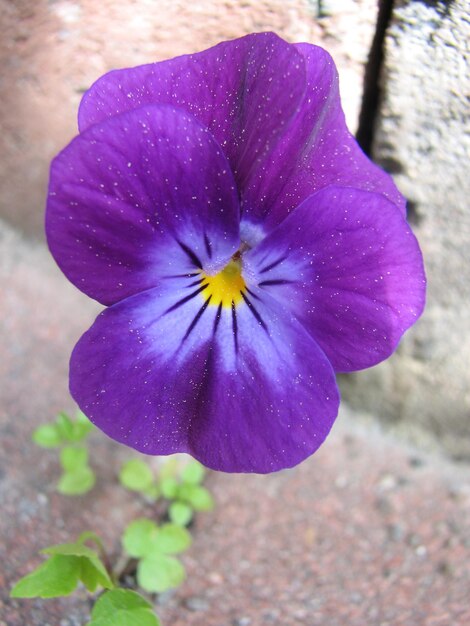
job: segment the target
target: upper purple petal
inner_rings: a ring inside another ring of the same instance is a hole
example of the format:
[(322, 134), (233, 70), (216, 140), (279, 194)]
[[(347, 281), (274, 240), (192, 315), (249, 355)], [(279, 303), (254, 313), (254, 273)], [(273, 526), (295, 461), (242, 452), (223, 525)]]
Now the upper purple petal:
[(114, 439), (149, 454), (168, 454), (176, 452), (189, 452), (208, 467), (229, 472), (270, 472), (295, 465), (314, 452), (326, 437), (336, 416), (339, 398), (331, 365), (313, 339), (291, 315), (287, 313), (266, 294), (260, 299), (252, 295), (232, 309), (212, 306), (188, 278), (179, 278), (115, 304), (103, 312), (75, 347), (71, 360), (70, 390), (75, 400), (92, 421)]
[(423, 310), (425, 298), (425, 278), (422, 258), (418, 244), (408, 225), (394, 205), (380, 194), (339, 187), (328, 187), (311, 196), (292, 212), (287, 219), (244, 257), (245, 271), (252, 281), (293, 312), (319, 344), (337, 371), (350, 371), (368, 367), (388, 357), (394, 350), (401, 336), (417, 319)]
[(209, 129), (225, 151), (240, 189), (244, 188), (246, 179), (252, 178), (258, 163), (271, 153), (278, 139), (297, 110), (305, 89), (306, 81), (305, 66), (302, 55), (296, 49), (272, 33), (260, 33), (221, 43), (214, 47), (199, 53), (182, 56), (162, 62), (110, 72), (99, 79), (84, 96), (79, 111), (79, 127), (81, 131), (105, 118), (151, 103), (168, 103), (184, 108)]
[(262, 225), (266, 233), (283, 220), (290, 211), (311, 194), (331, 184), (357, 188), (381, 193), (404, 212), (405, 201), (390, 177), (367, 158), (347, 129), (340, 101), (337, 70), (329, 54), (321, 48), (310, 44), (288, 44), (272, 33), (259, 33), (220, 44), (206, 51), (144, 66), (110, 72), (98, 80), (84, 96), (79, 113), (79, 125), (81, 130), (110, 116), (150, 103), (171, 103), (186, 109), (207, 126), (226, 152), (240, 192), (244, 221)]
[(73, 140), (52, 163), (46, 218), (46, 229), (49, 246), (58, 264), (70, 280), (85, 293), (105, 304), (110, 304), (155, 286), (161, 278), (179, 272), (189, 272), (199, 265), (209, 271), (215, 271), (224, 266), (239, 245), (239, 208), (234, 180), (225, 156), (210, 132), (186, 112), (167, 105), (150, 105), (113, 117), (91, 127)]
[(348, 130), (341, 105), (337, 70), (330, 55), (324, 49), (308, 44), (295, 44), (295, 48), (301, 53), (307, 69), (306, 88), (296, 116), (292, 120), (273, 152), (262, 162), (244, 188), (242, 208), (244, 219), (255, 223), (262, 223), (264, 230), (268, 232), (285, 218), (287, 214), (313, 193), (331, 184), (378, 192), (395, 204), (404, 215), (405, 209), (405, 200), (396, 187), (391, 177), (368, 159)]

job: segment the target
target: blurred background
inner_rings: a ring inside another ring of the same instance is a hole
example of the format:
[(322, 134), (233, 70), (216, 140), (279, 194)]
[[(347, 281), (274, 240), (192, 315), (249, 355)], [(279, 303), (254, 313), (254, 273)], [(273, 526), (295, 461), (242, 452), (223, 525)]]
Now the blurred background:
[[(0, 0), (0, 341), (0, 414), (2, 436), (8, 458), (3, 497), (12, 520), (23, 519), (27, 529), (48, 536), (47, 516), (31, 494), (45, 488), (26, 477), (31, 453), (25, 443), (37, 420), (71, 404), (67, 394), (67, 362), (72, 346), (100, 309), (73, 289), (57, 270), (45, 247), (43, 222), (49, 161), (76, 133), (76, 114), (82, 94), (99, 76), (112, 69), (156, 61), (206, 48), (221, 41), (256, 31), (273, 30), (290, 42), (305, 41), (322, 45), (332, 54), (338, 67), (343, 104), (350, 129), (356, 134), (364, 150), (393, 175), (397, 184), (408, 200), (408, 217), (423, 249), (428, 278), (428, 305), (422, 319), (403, 340), (396, 354), (378, 367), (340, 379), (347, 414), (365, 430), (355, 436), (345, 433), (337, 453), (348, 437), (358, 437), (368, 455), (367, 440), (374, 433), (376, 450), (389, 450), (377, 472), (378, 481), (389, 457), (392, 467), (400, 453), (387, 447), (396, 437), (400, 451), (411, 445), (438, 460), (445, 469), (467, 479), (470, 456), (470, 190), (469, 57), (470, 27), (467, 0), (193, 0)], [(462, 624), (463, 610), (428, 623), (425, 616), (390, 622), (381, 617), (357, 617), (357, 624)], [(31, 547), (25, 544), (10, 560), (8, 575), (13, 580), (20, 561), (31, 557)], [(323, 624), (300, 610), (298, 618), (281, 611), (282, 624)], [(16, 626), (20, 609), (14, 604), (8, 619), (0, 625)], [(328, 624), (356, 624), (351, 616), (335, 618), (332, 612)], [(244, 626), (278, 622), (276, 616), (269, 621), (221, 622)], [(267, 485), (248, 477), (243, 485), (263, 491)], [(458, 507), (470, 495), (458, 482)], [(5, 535), (21, 545), (11, 521)], [(335, 481), (351, 468), (330, 477), (338, 491), (344, 488)], [(46, 474), (54, 471), (44, 460), (36, 461)], [(356, 473), (367, 483), (367, 464)], [(301, 470), (299, 480), (308, 485), (308, 470)], [(431, 474), (437, 491), (443, 474)], [(42, 604), (34, 619), (44, 625)], [(60, 517), (74, 516), (57, 505)], [(418, 479), (416, 490), (426, 491)], [(450, 591), (443, 607), (453, 600)], [(380, 439), (384, 425), (387, 439)], [(458, 554), (463, 558), (467, 544)]]

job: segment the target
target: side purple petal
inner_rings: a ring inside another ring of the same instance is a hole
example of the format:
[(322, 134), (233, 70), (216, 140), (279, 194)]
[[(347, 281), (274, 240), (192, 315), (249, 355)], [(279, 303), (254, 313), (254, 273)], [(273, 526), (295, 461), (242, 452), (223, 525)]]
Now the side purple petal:
[(422, 258), (418, 244), (408, 225), (394, 205), (379, 194), (339, 187), (327, 187), (309, 198), (293, 211), (286, 220), (255, 248), (245, 255), (245, 269), (253, 282), (292, 311), (321, 347), (337, 371), (351, 371), (368, 367), (385, 359), (394, 351), (401, 336), (417, 319), (423, 310), (425, 299), (425, 278)]
[(209, 306), (201, 292), (185, 300), (192, 291), (175, 283), (136, 295), (105, 310), (78, 343), (72, 355), (70, 385), (71, 393), (81, 408), (97, 426), (114, 439), (148, 454), (190, 453), (208, 467), (227, 472), (270, 472), (295, 465), (314, 452), (326, 437), (337, 414), (339, 398), (333, 371), (324, 354), (301, 325), (267, 296), (249, 305), (243, 302), (234, 309)]
[(73, 397), (92, 422), (115, 440), (148, 454), (171, 454), (177, 452), (189, 452), (188, 435), (194, 415), (194, 401), (198, 395), (208, 351), (206, 332), (200, 333), (200, 327), (191, 334), (189, 343), (183, 339), (201, 306), (202, 299), (191, 285), (191, 278), (167, 281), (158, 287), (136, 295), (105, 309), (75, 346), (70, 363), (70, 390)]
[(239, 209), (236, 188), (229, 165), (220, 147), (208, 130), (186, 112), (166, 105), (150, 105), (106, 120), (93, 126), (74, 139), (52, 162), (46, 216), (46, 230), (49, 247), (58, 264), (71, 282), (90, 296), (105, 304), (110, 304), (155, 286), (161, 278), (180, 272), (191, 272), (199, 266), (211, 272), (221, 269), (239, 246)]
[(223, 148), (228, 158), (239, 188), (243, 189), (246, 180), (252, 177), (258, 162), (271, 152), (297, 110), (305, 89), (306, 73), (302, 54), (273, 33), (258, 33), (222, 43), (200, 53), (182, 56), (162, 62), (110, 72), (98, 80), (83, 97), (79, 112), (79, 127), (81, 131), (109, 117), (151, 103), (165, 103), (184, 108), (208, 128)]

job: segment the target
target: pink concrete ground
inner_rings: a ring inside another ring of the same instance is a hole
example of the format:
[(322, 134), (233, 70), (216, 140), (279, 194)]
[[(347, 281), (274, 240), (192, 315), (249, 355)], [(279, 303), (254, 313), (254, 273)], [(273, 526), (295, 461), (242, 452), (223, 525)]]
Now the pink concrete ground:
[[(319, 453), (296, 469), (265, 477), (211, 474), (208, 480), (218, 502), (215, 512), (199, 516), (194, 529), (194, 543), (185, 558), (189, 579), (180, 589), (157, 600), (157, 608), (165, 626), (190, 626), (463, 626), (470, 623), (470, 468), (453, 464), (438, 455), (429, 456), (383, 434), (376, 425), (345, 408), (332, 434)], [(129, 520), (152, 511), (116, 484), (118, 467), (131, 453), (96, 432), (92, 441), (92, 462), (101, 478), (93, 494), (74, 499), (54, 493), (59, 467), (54, 453), (38, 449), (29, 442), (32, 429), (61, 409), (72, 407), (67, 392), (67, 358), (74, 341), (93, 319), (97, 307), (67, 284), (42, 246), (23, 239), (6, 226), (0, 229), (0, 317), (3, 321), (0, 337), (0, 429), (3, 451), (1, 463), (0, 626), (79, 626), (85, 624), (90, 606), (83, 592), (62, 601), (10, 600), (7, 595), (12, 583), (42, 560), (36, 552), (47, 544), (70, 540), (83, 530), (92, 529), (101, 534), (112, 553), (118, 552), (120, 534)]]

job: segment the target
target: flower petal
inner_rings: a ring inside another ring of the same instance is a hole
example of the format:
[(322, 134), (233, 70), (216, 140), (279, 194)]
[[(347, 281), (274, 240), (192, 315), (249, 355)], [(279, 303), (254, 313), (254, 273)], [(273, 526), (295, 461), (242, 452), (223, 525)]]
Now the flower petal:
[(258, 161), (271, 152), (276, 141), (295, 112), (305, 89), (305, 67), (302, 56), (297, 50), (273, 33), (258, 33), (222, 43), (205, 51), (135, 68), (113, 71), (100, 78), (83, 97), (79, 112), (79, 126), (81, 131), (107, 117), (151, 103), (168, 103), (184, 108), (208, 128), (223, 148), (229, 160), (239, 188), (243, 188), (245, 180), (249, 178)]
[(208, 359), (208, 372), (205, 392), (200, 396), (199, 416), (190, 432), (191, 453), (209, 467), (226, 471), (268, 473), (296, 465), (315, 452), (327, 436), (337, 415), (339, 398), (334, 375), (331, 365), (318, 345), (295, 319), (266, 294), (262, 295), (254, 291), (248, 294), (250, 305), (244, 304), (237, 308), (237, 350), (232, 368), (227, 350), (228, 341), (216, 341)]
[(156, 285), (160, 278), (174, 273), (175, 266), (184, 272), (192, 272), (198, 264), (210, 271), (223, 266), (239, 246), (239, 209), (234, 180), (225, 156), (212, 135), (188, 113), (166, 105), (151, 105), (114, 117), (92, 127), (74, 139), (52, 163), (46, 218), (46, 232), (51, 252), (67, 277), (85, 293), (105, 304), (111, 304)]
[(333, 184), (381, 193), (405, 213), (405, 200), (396, 187), (391, 177), (368, 159), (347, 129), (341, 105), (337, 70), (330, 55), (322, 48), (308, 44), (295, 44), (295, 48), (302, 54), (307, 70), (307, 85), (297, 113), (285, 131), (275, 150), (260, 163), (244, 187), (242, 210), (245, 222), (262, 224), (265, 232), (269, 232), (306, 198), (322, 188)]
[(200, 292), (185, 301), (189, 286), (178, 287), (175, 282), (171, 287), (165, 286), (136, 295), (105, 310), (78, 343), (71, 358), (71, 393), (81, 408), (93, 422), (113, 438), (148, 454), (190, 453), (208, 467), (229, 472), (270, 472), (294, 465), (315, 451), (327, 435), (336, 416), (339, 398), (332, 369), (323, 353), (297, 321), (284, 313), (268, 295), (254, 304), (253, 297), (233, 308), (212, 307)]
[(423, 310), (425, 297), (425, 278), (422, 258), (417, 242), (408, 225), (392, 203), (379, 194), (339, 187), (327, 187), (309, 198), (293, 211), (285, 221), (256, 247), (245, 255), (245, 271), (251, 278), (251, 282), (269, 293), (297, 316), (323, 350), (337, 371), (351, 371), (368, 367), (383, 360), (393, 352), (401, 336), (417, 319)]

